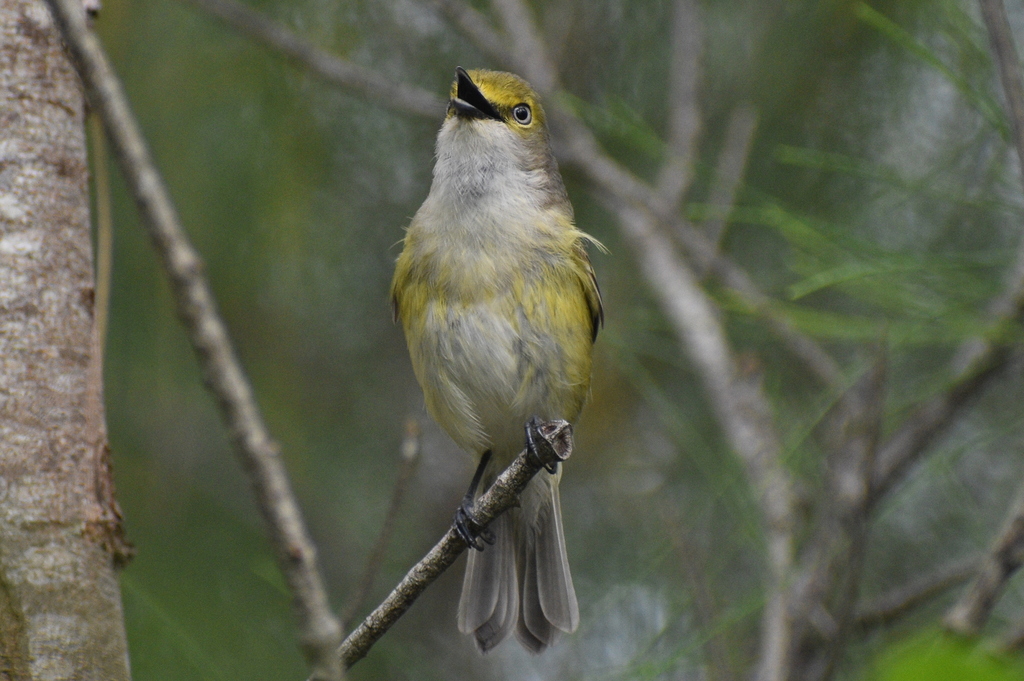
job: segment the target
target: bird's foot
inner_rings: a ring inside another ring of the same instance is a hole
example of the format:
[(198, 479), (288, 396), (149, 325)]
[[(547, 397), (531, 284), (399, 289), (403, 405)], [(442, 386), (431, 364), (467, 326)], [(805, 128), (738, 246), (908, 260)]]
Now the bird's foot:
[(453, 525), (456, 531), (469, 547), (478, 551), (482, 551), (486, 545), (493, 545), (496, 540), (495, 533), (478, 521), (473, 511), (473, 500), (472, 496), (466, 496), (457, 509), (454, 518)]
[(538, 447), (544, 446), (550, 449), (551, 447), (541, 430), (543, 424), (538, 416), (533, 416), (527, 423), (525, 427), (526, 441), (526, 448), (529, 456), (537, 464), (544, 467), (551, 474), (555, 474), (558, 470), (558, 461), (547, 461), (542, 457)]

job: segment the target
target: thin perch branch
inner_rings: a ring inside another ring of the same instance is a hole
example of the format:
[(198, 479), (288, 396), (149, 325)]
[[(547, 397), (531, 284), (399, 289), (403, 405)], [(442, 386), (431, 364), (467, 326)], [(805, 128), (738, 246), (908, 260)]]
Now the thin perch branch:
[(316, 565), (316, 551), (309, 537), (275, 443), (266, 428), (203, 273), (203, 262), (188, 240), (118, 80), (96, 36), (88, 29), (80, 0), (49, 0), (50, 7), (62, 30), (66, 42), (76, 62), (92, 105), (99, 111), (119, 163), (168, 276), (177, 307), (203, 371), (205, 382), (217, 399), (244, 470), (248, 473), (280, 567), (291, 592), (298, 623), (300, 642), (315, 679), (338, 680), (343, 673), (334, 652), (341, 635), (340, 625), (330, 610), (323, 582)]
[[(453, 526), (444, 536), (407, 574), (391, 593), (344, 641), (338, 651), (342, 663), (347, 669), (364, 657), (377, 640), (403, 615), (428, 586), (450, 567), (468, 546)], [(539, 431), (542, 438), (536, 441), (538, 450), (536, 459), (525, 451), (500, 475), (488, 491), (475, 501), (474, 514), (483, 527), (517, 503), (521, 492), (543, 465), (567, 461), (573, 450), (572, 425), (564, 421), (552, 421), (540, 424)]]

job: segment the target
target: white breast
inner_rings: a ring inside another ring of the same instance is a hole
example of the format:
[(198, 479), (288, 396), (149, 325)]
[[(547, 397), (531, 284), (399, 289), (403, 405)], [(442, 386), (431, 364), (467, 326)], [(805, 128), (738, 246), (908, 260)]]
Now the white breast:
[(536, 259), (552, 229), (550, 214), (543, 210), (538, 171), (527, 171), (522, 140), (499, 121), (448, 119), (438, 137), (438, 154), (431, 191), (410, 228), (430, 235), (417, 237), (417, 243), (444, 244), (432, 252), (437, 268), (470, 285), (461, 288), (457, 304), (429, 302), (421, 358), (424, 372), (424, 389), (433, 414), (462, 448), (475, 453), (491, 447), (500, 459), (516, 454), (522, 447), (524, 422), (543, 409), (544, 395), (523, 394), (524, 376), (532, 368), (523, 355), (524, 338), (517, 328), (525, 325), (508, 282), (524, 275), (523, 268)]

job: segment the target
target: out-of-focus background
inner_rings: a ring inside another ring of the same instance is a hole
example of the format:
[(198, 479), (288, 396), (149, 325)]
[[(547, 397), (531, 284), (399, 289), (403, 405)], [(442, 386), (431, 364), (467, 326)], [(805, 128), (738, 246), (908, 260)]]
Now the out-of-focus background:
[[(95, 25), (114, 60), (186, 226), (206, 261), (215, 293), (306, 513), (337, 611), (350, 602), (382, 523), (396, 477), (405, 420), (418, 418), (423, 430), (420, 458), (364, 615), (447, 528), (474, 465), (428, 418), (386, 295), (403, 228), (428, 192), (435, 133), (442, 119), (408, 116), (319, 80), (186, 2), (106, 0)], [(984, 25), (970, 0), (716, 0), (703, 3), (696, 162), (682, 212), (703, 229), (723, 212), (711, 197), (733, 122), (751, 130), (750, 152), (721, 244), (794, 324), (835, 354), (850, 385), (884, 346), (889, 370), (884, 397), (887, 428), (948, 380), (946, 365), (958, 343), (983, 328), (983, 314), (1014, 262), (1024, 212), (1019, 177)], [(577, 452), (566, 466), (561, 491), (568, 548), (581, 607), (581, 629), (541, 657), (530, 657), (512, 641), (484, 658), (454, 624), (463, 564), (445, 574), (352, 672), (354, 679), (699, 679), (740, 677), (756, 655), (767, 567), (757, 506), (690, 361), (652, 294), (619, 225), (578, 167), (562, 167), (579, 226), (609, 247), (591, 254), (604, 295), (607, 324), (597, 341), (592, 400), (577, 427)], [(106, 371), (106, 397), (119, 497), (137, 556), (121, 577), (134, 677), (139, 680), (304, 679), (289, 603), (250, 494), (171, 304), (169, 291), (122, 183), (114, 168), (115, 264)], [(987, 547), (1024, 472), (1024, 416), (1019, 371), (1011, 371), (987, 388), (930, 447), (927, 456), (873, 514), (860, 593), (863, 602)], [(568, 100), (614, 158), (652, 182), (665, 160), (673, 1), (553, 0), (531, 4), (556, 59)], [(250, 5), (324, 49), (376, 70), (383, 84), (411, 83), (445, 97), (456, 66), (496, 67), (427, 0), (260, 0)], [(727, 289), (712, 281), (707, 288), (723, 309), (731, 342), (741, 357), (761, 368), (804, 513), (812, 513), (823, 474), (817, 427), (839, 392), (816, 381)], [(951, 590), (889, 625), (856, 631), (836, 678), (919, 678), (903, 670), (957, 593)], [(1022, 615), (1019, 579), (1001, 601), (992, 626), (1009, 625)], [(1016, 37), (1024, 40), (1024, 11), (1008, 3)]]

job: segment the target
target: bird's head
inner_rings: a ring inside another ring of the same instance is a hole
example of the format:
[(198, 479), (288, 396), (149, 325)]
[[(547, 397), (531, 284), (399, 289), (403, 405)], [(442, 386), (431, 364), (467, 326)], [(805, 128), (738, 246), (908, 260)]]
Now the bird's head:
[(435, 177), (440, 179), (442, 186), (458, 186), (463, 197), (498, 191), (502, 192), (536, 190), (540, 194), (531, 194), (530, 200), (539, 205), (559, 204), (571, 216), (571, 211), (550, 145), (545, 116), (537, 94), (527, 82), (515, 74), (485, 70), (468, 70), (458, 67), (452, 88), (446, 118), (438, 138)]
[(537, 94), (525, 80), (511, 73), (483, 70), (466, 70), (458, 66), (456, 70), (456, 78), (451, 89), (451, 97), (447, 112), (447, 119), (455, 118), (464, 120), (493, 121), (506, 126), (525, 139), (545, 138), (545, 117)]

